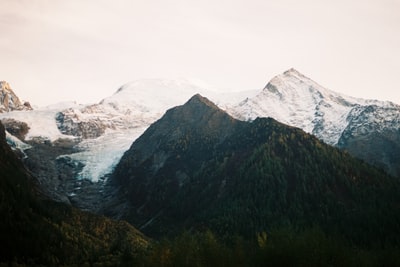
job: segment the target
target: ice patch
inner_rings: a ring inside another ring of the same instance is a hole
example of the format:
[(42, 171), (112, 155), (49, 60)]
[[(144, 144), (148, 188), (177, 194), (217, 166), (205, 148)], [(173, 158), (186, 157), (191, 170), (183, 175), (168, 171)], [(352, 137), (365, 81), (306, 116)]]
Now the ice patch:
[[(31, 140), (32, 138), (39, 137), (50, 140), (50, 141), (54, 141), (60, 138), (74, 138), (73, 136), (65, 135), (60, 132), (57, 126), (55, 118), (56, 114), (67, 106), (65, 103), (59, 107), (54, 106), (43, 108), (37, 110), (25, 111), (17, 111), (2, 113), (0, 113), (0, 119), (7, 118), (11, 118), (15, 120), (27, 123), (28, 127), (30, 128), (25, 138), (27, 140)], [(73, 103), (69, 103), (70, 105), (74, 105)]]
[(103, 135), (95, 139), (87, 139), (79, 143), (78, 147), (81, 151), (77, 153), (66, 155), (74, 161), (78, 161), (84, 165), (83, 169), (78, 175), (77, 179), (88, 179), (94, 182), (97, 182), (104, 178), (106, 175), (111, 173), (123, 155), (125, 151), (129, 149), (133, 141), (137, 139), (145, 130), (148, 127), (139, 127), (139, 128), (117, 131), (109, 130)]
[(30, 145), (23, 142), (19, 139), (16, 137), (12, 135), (7, 131), (6, 132), (6, 140), (9, 145), (9, 146), (22, 152), (25, 158), (26, 157), (27, 157), (24, 151), (31, 148), (31, 146)]

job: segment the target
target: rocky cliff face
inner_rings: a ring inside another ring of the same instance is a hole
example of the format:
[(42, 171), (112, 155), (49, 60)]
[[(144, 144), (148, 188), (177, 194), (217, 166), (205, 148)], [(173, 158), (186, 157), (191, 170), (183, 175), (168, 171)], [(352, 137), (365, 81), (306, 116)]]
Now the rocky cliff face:
[(5, 128), (7, 132), (16, 137), (22, 141), (25, 140), (26, 135), (29, 131), (29, 126), (24, 122), (18, 121), (14, 119), (10, 118), (6, 118), (2, 120), (1, 121)]
[[(107, 121), (96, 117), (88, 119), (80, 118), (74, 109), (71, 108), (57, 113), (56, 118), (57, 125), (61, 133), (67, 135), (71, 135), (76, 137), (80, 137), (84, 139), (91, 139), (96, 138), (104, 134), (107, 128), (115, 128), (111, 125), (107, 124)], [(80, 110), (80, 112), (93, 114), (93, 112), (90, 112), (90, 107), (97, 108), (94, 104), (93, 106), (85, 107)], [(105, 117), (107, 115), (104, 113)]]
[(5, 112), (13, 111), (14, 110), (31, 110), (32, 108), (28, 102), (21, 103), (19, 99), (13, 91), (8, 83), (4, 81), (0, 81), (0, 113)]

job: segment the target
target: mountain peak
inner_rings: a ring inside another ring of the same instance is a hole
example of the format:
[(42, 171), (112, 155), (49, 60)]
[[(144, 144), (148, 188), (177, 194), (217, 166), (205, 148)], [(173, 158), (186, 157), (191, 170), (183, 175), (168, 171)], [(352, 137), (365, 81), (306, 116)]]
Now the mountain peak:
[(22, 104), (20, 100), (17, 96), (13, 91), (10, 86), (6, 81), (0, 81), (0, 113), (5, 112), (13, 111), (14, 110), (31, 110), (32, 108), (29, 103), (30, 102), (26, 102)]
[(210, 127), (211, 125), (218, 124), (221, 119), (230, 121), (232, 118), (211, 101), (207, 98), (199, 94), (195, 94), (184, 104), (180, 106), (175, 107), (167, 111), (166, 116), (168, 118), (172, 121), (179, 121), (192, 124), (197, 126), (201, 125), (206, 128)]
[(282, 74), (287, 75), (299, 75), (304, 76), (303, 74), (298, 71), (298, 70), (294, 68), (291, 68), (289, 69)]
[[(132, 145), (129, 151), (125, 153), (126, 157), (134, 159), (134, 162), (142, 163), (146, 161), (153, 162), (152, 169), (157, 170), (162, 167), (167, 160), (178, 156), (183, 158), (185, 154), (190, 152), (193, 155), (205, 149), (208, 144), (212, 140), (218, 143), (225, 139), (241, 122), (234, 119), (209, 100), (199, 94), (195, 94), (184, 104), (170, 109), (157, 121), (150, 126)], [(129, 163), (123, 160), (118, 164), (122, 166)], [(202, 144), (201, 148), (198, 148), (198, 144)], [(171, 144), (176, 144), (180, 144), (171, 147)], [(192, 162), (193, 158), (187, 161)], [(137, 155), (136, 151), (141, 151)], [(155, 159), (151, 156), (155, 154)]]
[(204, 105), (213, 109), (219, 109), (219, 107), (215, 105), (215, 104), (205, 97), (197, 93), (188, 100), (186, 104), (189, 104), (194, 105), (192, 104), (199, 105)]
[(295, 92), (298, 87), (296, 84), (303, 80), (304, 75), (292, 68), (283, 73), (276, 76), (271, 79), (263, 89), (263, 93), (275, 95), (281, 99), (288, 95), (290, 95)]
[(364, 103), (363, 101), (342, 95), (325, 88), (293, 68), (292, 68), (278, 75), (271, 79), (260, 94), (239, 106), (240, 113), (245, 114), (245, 119), (254, 119), (257, 117), (271, 117), (286, 124), (298, 127), (321, 138), (329, 144), (336, 145), (341, 134), (346, 127), (347, 123), (346, 118), (353, 106)]
[[(276, 91), (276, 87), (281, 87), (281, 85), (286, 84), (291, 84), (295, 85), (295, 83), (305, 83), (309, 84), (314, 87), (318, 87), (321, 88), (323, 87), (316, 84), (316, 83), (297, 70), (293, 68), (291, 68), (281, 74), (278, 75), (271, 79), (267, 85), (265, 86), (264, 90), (268, 90), (274, 92)], [(294, 89), (298, 86), (290, 86), (292, 90), (293, 89)]]
[(0, 81), (0, 90), (8, 91), (12, 91), (11, 90), (9, 83), (8, 83), (5, 81)]

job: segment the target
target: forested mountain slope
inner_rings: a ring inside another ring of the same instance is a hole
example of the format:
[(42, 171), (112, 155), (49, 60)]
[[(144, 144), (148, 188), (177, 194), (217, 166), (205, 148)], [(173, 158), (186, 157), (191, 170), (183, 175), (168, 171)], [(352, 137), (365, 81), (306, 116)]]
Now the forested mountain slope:
[(118, 164), (111, 180), (121, 187), (118, 200), (105, 210), (109, 214), (127, 219), (146, 233), (152, 236), (172, 235), (185, 229), (208, 228), (222, 236), (235, 234), (250, 237), (261, 231), (267, 231), (284, 225), (294, 227), (308, 227), (316, 225), (331, 233), (338, 232), (346, 238), (360, 244), (371, 244), (376, 242), (400, 244), (400, 194), (400, 184), (398, 180), (334, 147), (328, 145), (299, 129), (282, 124), (272, 119), (259, 118), (251, 122), (245, 122), (234, 119), (204, 97), (196, 94), (184, 105), (168, 110), (164, 116), (148, 128), (144, 134), (135, 141)]
[(132, 263), (140, 257), (148, 244), (147, 238), (126, 222), (119, 222), (100, 216), (84, 212), (70, 206), (45, 199), (36, 186), (36, 181), (25, 168), (5, 141), (5, 131), (3, 126), (0, 122), (0, 243), (2, 248), (0, 252), (0, 264), (21, 264), (18, 266), (74, 266), (87, 264), (99, 266), (117, 266), (124, 264)]

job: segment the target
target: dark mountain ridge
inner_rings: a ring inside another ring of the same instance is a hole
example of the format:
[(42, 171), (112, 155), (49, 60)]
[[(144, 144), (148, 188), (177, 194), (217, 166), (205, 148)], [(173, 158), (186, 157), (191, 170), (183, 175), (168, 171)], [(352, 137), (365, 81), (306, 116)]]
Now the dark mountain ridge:
[(399, 242), (400, 198), (398, 194), (400, 187), (398, 180), (338, 149), (332, 147), (299, 129), (282, 124), (270, 118), (259, 118), (250, 123), (234, 119), (201, 96), (197, 94), (184, 105), (168, 110), (162, 118), (149, 127), (143, 135), (136, 140), (125, 154), (116, 168), (110, 181), (121, 187), (117, 200), (105, 208), (105, 213), (124, 218), (151, 236), (161, 236), (199, 227), (206, 227), (222, 235), (237, 234), (250, 237), (257, 232), (284, 225), (299, 227), (317, 225), (330, 232), (339, 232), (352, 241), (371, 244), (371, 240), (382, 242)]

